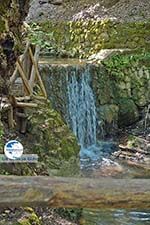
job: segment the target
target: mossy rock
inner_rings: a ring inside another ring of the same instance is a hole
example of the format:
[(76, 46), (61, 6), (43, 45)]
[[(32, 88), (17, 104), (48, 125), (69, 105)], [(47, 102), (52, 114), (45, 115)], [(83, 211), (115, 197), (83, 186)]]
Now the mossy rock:
[(41, 225), (41, 223), (38, 217), (35, 212), (30, 213), (28, 212), (24, 217), (18, 220), (18, 224), (16, 225)]
[(0, 15), (1, 15), (5, 14), (8, 10), (8, 9), (10, 6), (11, 0), (6, 0), (1, 2), (0, 3)]
[(138, 120), (139, 118), (139, 114), (138, 109), (133, 100), (132, 99), (124, 98), (123, 98), (118, 100), (119, 110), (118, 118), (119, 126), (127, 126), (132, 124)]
[(79, 152), (79, 147), (77, 143), (77, 141), (75, 137), (72, 133), (71, 131), (63, 121), (59, 113), (52, 109), (50, 105), (51, 104), (45, 104), (38, 110), (34, 111), (29, 121), (29, 131), (33, 138), (33, 143), (35, 150), (33, 150), (33, 152), (37, 150), (39, 154), (43, 152), (50, 156), (50, 155), (58, 158), (59, 159), (64, 159), (68, 160), (69, 158), (73, 156), (77, 156)]
[(0, 18), (0, 33), (5, 32), (6, 28), (5, 25), (5, 21)]
[[(42, 224), (37, 214), (33, 209), (29, 207), (25, 207), (27, 208), (21, 208), (7, 209), (2, 212), (3, 218), (1, 215), (0, 221), (0, 225), (42, 225)], [(11, 221), (10, 219), (11, 217)]]
[(102, 130), (106, 137), (107, 136), (115, 136), (116, 132), (118, 127), (117, 128), (118, 120), (118, 113), (119, 107), (117, 105), (113, 104), (105, 104), (107, 105), (102, 105), (99, 109), (98, 115), (100, 123), (101, 123)]
[(118, 119), (118, 109), (119, 109), (117, 105), (113, 105), (114, 104), (110, 105), (105, 105), (101, 106), (100, 111), (101, 119), (103, 119), (106, 123), (111, 124), (114, 122), (112, 121), (117, 121)]
[[(54, 175), (61, 174), (65, 177), (65, 170), (69, 176), (74, 175), (79, 172), (79, 152), (80, 148), (77, 142), (76, 138), (71, 131), (63, 121), (59, 113), (52, 109), (50, 103), (42, 103), (38, 102), (39, 108), (34, 110), (35, 109), (31, 109), (26, 113), (29, 115), (28, 119), (27, 132), (25, 136), (17, 135), (17, 139), (23, 144), (24, 148), (24, 153), (29, 154), (37, 154), (39, 158), (38, 163), (34, 164), (30, 163), (17, 164), (13, 165), (12, 164), (6, 165), (1, 164), (0, 171), (1, 174), (16, 175), (26, 175), (30, 176), (35, 175)], [(67, 168), (68, 169), (70, 174), (68, 174)], [(63, 169), (63, 175), (61, 172)]]
[[(124, 23), (103, 19), (105, 20), (100, 21), (94, 20), (84, 21), (56, 22), (48, 21), (40, 23), (36, 26), (34, 23), (33, 32), (29, 33), (29, 38), (35, 43), (41, 44), (42, 48), (47, 46), (55, 50), (56, 56), (60, 56), (64, 49), (66, 55), (83, 58), (88, 58), (89, 56), (98, 52), (102, 49), (118, 49), (122, 48), (137, 49), (145, 48), (146, 49), (150, 49), (149, 41), (146, 41), (150, 33), (149, 29), (150, 25), (149, 20), (145, 23), (137, 22), (124, 22)], [(39, 40), (39, 32), (41, 36), (41, 40)]]
[[(39, 158), (38, 163), (34, 164), (30, 163), (14, 164), (0, 164), (0, 174), (9, 175), (26, 175), (30, 176), (35, 175), (52, 175), (52, 170), (61, 170), (64, 166), (66, 171), (66, 167), (70, 168), (69, 171), (74, 174), (77, 173), (77, 168), (79, 171), (79, 152), (80, 148), (77, 142), (76, 138), (71, 131), (63, 121), (59, 113), (52, 109), (50, 103), (42, 103), (38, 102), (39, 108), (34, 110), (35, 109), (31, 109), (26, 113), (29, 115), (28, 119), (27, 132), (24, 136), (18, 133), (14, 134), (13, 138), (16, 139), (22, 143), (24, 147), (24, 154), (37, 154)], [(72, 169), (72, 164), (75, 169), (73, 173)], [(3, 152), (3, 145), (2, 150)]]

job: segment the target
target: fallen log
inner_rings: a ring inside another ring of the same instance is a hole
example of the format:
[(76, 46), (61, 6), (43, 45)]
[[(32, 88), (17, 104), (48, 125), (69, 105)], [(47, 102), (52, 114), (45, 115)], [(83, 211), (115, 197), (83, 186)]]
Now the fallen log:
[(123, 151), (130, 151), (134, 153), (139, 153), (149, 155), (150, 153), (141, 149), (137, 148), (132, 148), (127, 146), (121, 145), (119, 145), (119, 148)]
[(150, 173), (150, 165), (149, 164), (136, 162), (129, 160), (127, 160), (126, 164), (129, 166), (137, 168), (142, 169), (148, 172), (149, 171)]
[(60, 177), (52, 177), (54, 178), (38, 176), (34, 177), (16, 176), (0, 176), (0, 207), (13, 206), (13, 207), (24, 206), (42, 206), (57, 207), (74, 208), (72, 207), (83, 208), (125, 208), (127, 209), (132, 208), (138, 208), (142, 209), (150, 208), (150, 179), (121, 179), (103, 178), (99, 178), (99, 180), (93, 179), (68, 178)]

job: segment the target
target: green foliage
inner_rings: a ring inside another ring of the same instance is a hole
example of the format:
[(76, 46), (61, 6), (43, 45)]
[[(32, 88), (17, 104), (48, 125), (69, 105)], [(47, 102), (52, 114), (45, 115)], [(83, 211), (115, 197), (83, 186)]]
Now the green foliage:
[(144, 49), (142, 53), (135, 53), (123, 55), (117, 54), (113, 56), (107, 60), (102, 63), (106, 66), (106, 67), (109, 72), (110, 72), (113, 77), (117, 77), (119, 79), (120, 77), (120, 79), (124, 78), (125, 75), (123, 71), (126, 69), (134, 67), (134, 66), (139, 64), (142, 61), (150, 60), (150, 52), (145, 52)]
[(79, 208), (75, 209), (71, 209), (59, 208), (54, 210), (62, 217), (69, 220), (74, 222), (78, 222), (81, 216), (82, 211), (83, 210)]
[(38, 45), (42, 48), (44, 48), (51, 49), (56, 47), (55, 44), (52, 30), (51, 32), (44, 32), (38, 24), (34, 23), (33, 22), (30, 26), (30, 29), (27, 31), (29, 31), (28, 36), (32, 43), (36, 45)]
[(102, 49), (118, 49), (122, 48), (135, 49), (139, 49), (143, 48), (150, 49), (150, 45), (147, 39), (150, 33), (149, 31), (150, 25), (149, 21), (146, 23), (136, 22), (138, 23), (118, 23), (113, 21), (107, 20), (98, 21), (90, 19), (92, 20), (82, 21), (59, 22), (55, 23), (50, 21), (44, 22), (38, 24), (34, 23), (30, 25), (31, 27), (29, 30), (29, 38), (33, 43), (38, 44), (44, 49), (48, 49), (49, 53), (55, 56), (59, 56), (64, 57), (64, 56), (71, 57), (87, 58), (91, 55), (98, 53)]
[(18, 221), (18, 225), (41, 225), (41, 223), (38, 217), (35, 213), (35, 212), (30, 213), (32, 214), (28, 213), (27, 216), (23, 218)]

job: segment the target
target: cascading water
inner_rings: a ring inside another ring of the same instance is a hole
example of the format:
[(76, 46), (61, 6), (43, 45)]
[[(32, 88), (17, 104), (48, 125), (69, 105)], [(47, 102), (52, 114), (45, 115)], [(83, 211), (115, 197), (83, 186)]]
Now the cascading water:
[(89, 146), (97, 144), (96, 143), (96, 109), (94, 97), (92, 89), (90, 86), (90, 74), (88, 68), (86, 68), (79, 77), (77, 77), (75, 72), (69, 77), (67, 77), (68, 81), (68, 101), (69, 99), (68, 106), (68, 120), (71, 127), (74, 133), (77, 137), (80, 145), (81, 145), (81, 148), (85, 148)]
[[(95, 96), (91, 87), (91, 78), (93, 78), (94, 74), (90, 68), (84, 64), (77, 63), (69, 64), (68, 61), (65, 65), (61, 62), (58, 66), (54, 65), (47, 67), (50, 72), (48, 79), (45, 83), (48, 91), (50, 99), (55, 109), (62, 113), (63, 117), (71, 128), (75, 135), (77, 136), (79, 144), (81, 145), (80, 157), (81, 161), (81, 168), (85, 169), (93, 166), (93, 160), (94, 162), (94, 167), (96, 162), (100, 160), (104, 157), (108, 158), (112, 151), (116, 150), (116, 145), (113, 145), (113, 143), (104, 141), (99, 142), (98, 138), (101, 131), (102, 130), (100, 126), (101, 122), (99, 111), (100, 105), (97, 111), (97, 117), (96, 112), (95, 100), (98, 104), (97, 96)], [(83, 219), (86, 224), (94, 225), (109, 224), (132, 224), (130, 225), (150, 224), (150, 216), (149, 212), (136, 212), (120, 210), (109, 212), (111, 211), (100, 211), (83, 209), (82, 213), (83, 215)], [(96, 176), (98, 179), (100, 175), (99, 170), (100, 171), (98, 166), (98, 172)], [(89, 175), (87, 169), (83, 175)], [(93, 178), (95, 173), (91, 173)], [(86, 161), (87, 157), (91, 160)], [(105, 158), (104, 162), (108, 163)], [(100, 78), (97, 82), (101, 82)], [(96, 138), (96, 133), (98, 134)]]
[(97, 140), (97, 129), (99, 129), (97, 122), (96, 111), (95, 97), (93, 91), (91, 87), (91, 77), (90, 70), (89, 66), (85, 66), (81, 68), (76, 66), (70, 73), (67, 73), (67, 94), (68, 98), (67, 111), (68, 111), (67, 116), (67, 120), (69, 125), (73, 132), (76, 136), (81, 147), (80, 152), (80, 164), (82, 169), (91, 168), (100, 164), (102, 158), (108, 156), (114, 147), (115, 146), (111, 143)]
[(90, 85), (91, 80), (90, 77), (90, 72), (88, 66), (86, 66), (83, 71), (78, 74), (78, 69), (76, 66), (76, 70), (73, 71), (73, 73), (67, 75), (68, 100), (68, 116), (67, 120), (72, 130), (78, 139), (78, 141), (81, 147), (80, 154), (80, 156), (81, 168), (89, 166), (90, 162), (97, 161), (99, 158), (100, 148), (97, 144), (97, 140), (96, 133), (97, 129), (96, 108), (94, 96), (93, 91)]

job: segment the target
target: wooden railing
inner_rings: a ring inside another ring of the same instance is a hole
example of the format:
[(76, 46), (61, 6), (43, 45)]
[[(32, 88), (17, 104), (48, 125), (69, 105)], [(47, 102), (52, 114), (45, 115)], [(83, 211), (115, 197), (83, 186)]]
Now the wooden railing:
[[(9, 128), (14, 128), (14, 127), (17, 122), (18, 117), (20, 122), (21, 121), (20, 129), (21, 133), (25, 133), (26, 131), (26, 108), (31, 107), (38, 107), (38, 104), (33, 100), (38, 99), (43, 101), (47, 100), (47, 94), (42, 80), (38, 69), (38, 61), (40, 50), (39, 46), (34, 46), (29, 43), (27, 43), (24, 53), (17, 59), (16, 66), (15, 70), (13, 74), (10, 78), (10, 95), (6, 96), (1, 99), (0, 110), (8, 113), (8, 122)], [(11, 91), (18, 77), (20, 77), (22, 82), (22, 86), (18, 88), (22, 92), (20, 96), (16, 95), (15, 93), (11, 93)], [(35, 94), (34, 88), (37, 84), (38, 86), (38, 94)], [(19, 109), (21, 108), (22, 110)]]

